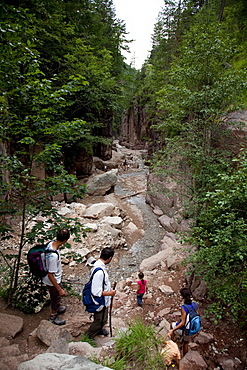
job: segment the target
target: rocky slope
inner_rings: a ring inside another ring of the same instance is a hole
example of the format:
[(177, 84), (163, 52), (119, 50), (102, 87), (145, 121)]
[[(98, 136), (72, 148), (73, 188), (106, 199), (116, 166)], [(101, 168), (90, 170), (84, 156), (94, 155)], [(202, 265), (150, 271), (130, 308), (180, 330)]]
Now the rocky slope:
[[(177, 232), (189, 226), (181, 222), (178, 224), (173, 218), (162, 212), (160, 208), (147, 206), (145, 195), (147, 184), (148, 169), (143, 164), (142, 151), (129, 150), (118, 145), (114, 163), (104, 163), (106, 172), (96, 167), (95, 172), (98, 176), (96, 184), (101, 184), (100, 194), (96, 195), (99, 188), (94, 182), (90, 180), (91, 195), (87, 195), (80, 203), (65, 204), (57, 202), (53, 204), (65, 215), (80, 217), (81, 222), (91, 230), (81, 244), (71, 241), (73, 250), (80, 255), (83, 261), (79, 263), (72, 257), (67, 257), (67, 251), (63, 250), (63, 262), (64, 280), (72, 282), (74, 291), (80, 293), (82, 285), (88, 280), (89, 270), (85, 263), (90, 256), (97, 258), (102, 248), (106, 246), (114, 246), (116, 255), (109, 266), (110, 281), (117, 281), (117, 293), (114, 299), (112, 316), (113, 338), (97, 337), (98, 348), (94, 348), (79, 340), (90, 323), (90, 318), (77, 296), (68, 296), (63, 299), (68, 311), (62, 316), (68, 322), (64, 328), (55, 327), (47, 321), (49, 314), (49, 306), (45, 307), (36, 314), (26, 315), (10, 307), (5, 309), (4, 301), (0, 300), (0, 369), (15, 369), (21, 363), (18, 370), (48, 368), (50, 364), (44, 365), (44, 357), (39, 357), (31, 367), (24, 361), (34, 359), (38, 355), (42, 354), (53, 363), (54, 369), (69, 368), (93, 369), (93, 365), (86, 361), (80, 362), (77, 356), (105, 358), (114, 346), (114, 337), (119, 330), (126, 330), (130, 321), (138, 315), (146, 322), (154, 324), (164, 337), (167, 333), (170, 323), (179, 317), (181, 300), (178, 292), (181, 286), (187, 284), (184, 267), (180, 263), (188, 249), (177, 242)], [(237, 329), (236, 325), (225, 319), (216, 326), (210, 318), (206, 318), (205, 312), (209, 302), (206, 296), (206, 287), (200, 281), (191, 280), (194, 297), (200, 303), (202, 314), (202, 330), (190, 346), (191, 350), (180, 363), (180, 369), (246, 369), (246, 340)], [(137, 306), (135, 295), (137, 274), (140, 269), (144, 272), (149, 288), (144, 300), (143, 309)], [(130, 168), (122, 168), (121, 163), (126, 156)], [(13, 325), (14, 316), (18, 318), (15, 325)], [(47, 355), (54, 352), (61, 355)], [(11, 323), (14, 327), (10, 331)], [(64, 357), (64, 355), (76, 357)]]

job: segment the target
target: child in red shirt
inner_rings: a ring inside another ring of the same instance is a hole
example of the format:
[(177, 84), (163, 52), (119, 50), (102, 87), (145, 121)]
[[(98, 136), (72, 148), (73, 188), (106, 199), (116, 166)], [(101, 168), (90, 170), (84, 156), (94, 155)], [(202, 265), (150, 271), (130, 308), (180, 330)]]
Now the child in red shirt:
[(147, 292), (147, 282), (148, 281), (144, 280), (144, 275), (141, 271), (138, 275), (138, 276), (140, 280), (136, 283), (138, 284), (137, 295), (137, 304), (142, 307), (142, 300), (145, 292)]

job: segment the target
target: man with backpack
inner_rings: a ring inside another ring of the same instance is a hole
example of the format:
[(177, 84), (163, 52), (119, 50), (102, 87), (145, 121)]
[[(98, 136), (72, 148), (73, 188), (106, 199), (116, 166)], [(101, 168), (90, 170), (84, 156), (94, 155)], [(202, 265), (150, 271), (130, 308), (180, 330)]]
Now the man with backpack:
[(171, 324), (172, 329), (168, 333), (173, 341), (175, 341), (175, 336), (179, 336), (182, 341), (183, 345), (183, 357), (188, 351), (188, 344), (191, 338), (199, 331), (201, 326), (200, 313), (198, 306), (198, 304), (192, 301), (190, 289), (186, 288), (181, 288), (180, 293), (185, 303), (181, 307), (181, 319), (176, 324), (175, 322)]
[(69, 229), (60, 229), (57, 234), (56, 240), (49, 242), (46, 248), (46, 251), (52, 251), (49, 253), (44, 253), (45, 263), (48, 272), (46, 276), (42, 278), (43, 283), (47, 285), (50, 294), (51, 302), (51, 313), (49, 321), (57, 325), (65, 325), (66, 321), (61, 318), (57, 315), (65, 313), (66, 307), (60, 305), (61, 297), (66, 296), (66, 292), (64, 290), (61, 282), (62, 278), (62, 267), (59, 248), (69, 240), (70, 234)]
[(94, 320), (85, 334), (87, 334), (90, 339), (94, 339), (95, 335), (104, 335), (106, 336), (110, 333), (105, 329), (102, 328), (106, 325), (108, 318), (108, 308), (111, 302), (111, 297), (115, 297), (116, 291), (112, 289), (111, 290), (111, 286), (106, 268), (106, 265), (110, 263), (114, 255), (114, 250), (110, 247), (105, 247), (101, 252), (100, 257), (93, 265), (90, 275), (92, 279), (91, 290), (91, 295), (97, 299), (97, 297), (103, 298), (102, 303), (99, 307), (98, 310), (93, 313)]

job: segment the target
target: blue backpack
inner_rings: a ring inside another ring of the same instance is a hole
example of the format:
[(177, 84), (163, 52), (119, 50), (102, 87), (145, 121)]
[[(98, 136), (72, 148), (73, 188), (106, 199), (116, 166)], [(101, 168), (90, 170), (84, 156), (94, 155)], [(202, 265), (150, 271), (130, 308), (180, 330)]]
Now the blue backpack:
[[(85, 285), (82, 291), (82, 301), (85, 306), (86, 311), (92, 313), (101, 311), (105, 305), (105, 300), (103, 296), (99, 297), (93, 295), (91, 291), (92, 284), (92, 280), (94, 275), (97, 271), (101, 270), (104, 271), (99, 267), (94, 269), (93, 273), (91, 275), (90, 279)], [(104, 275), (103, 283), (103, 287), (104, 287), (105, 277)]]
[(184, 335), (189, 336), (193, 335), (199, 332), (199, 331), (201, 327), (201, 321), (200, 316), (197, 312), (196, 309), (196, 305), (193, 301), (192, 304), (192, 309), (190, 305), (185, 304), (182, 306), (185, 310), (187, 314), (186, 319), (185, 326), (184, 324), (183, 331)]

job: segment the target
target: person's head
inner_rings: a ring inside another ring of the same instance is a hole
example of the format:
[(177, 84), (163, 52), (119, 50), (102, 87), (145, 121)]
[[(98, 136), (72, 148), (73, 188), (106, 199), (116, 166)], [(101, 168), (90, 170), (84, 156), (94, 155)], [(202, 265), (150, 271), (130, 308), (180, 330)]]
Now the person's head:
[(101, 251), (100, 258), (101, 259), (105, 262), (109, 263), (114, 255), (114, 250), (110, 247), (106, 247)]
[(181, 288), (180, 291), (180, 293), (185, 302), (191, 303), (191, 292), (189, 288), (183, 287), (185, 288)]
[(142, 279), (144, 278), (144, 274), (141, 272), (139, 272), (138, 275), (139, 279), (143, 280)]
[(58, 231), (57, 234), (57, 241), (62, 242), (66, 242), (70, 237), (70, 231), (67, 229), (62, 229)]

